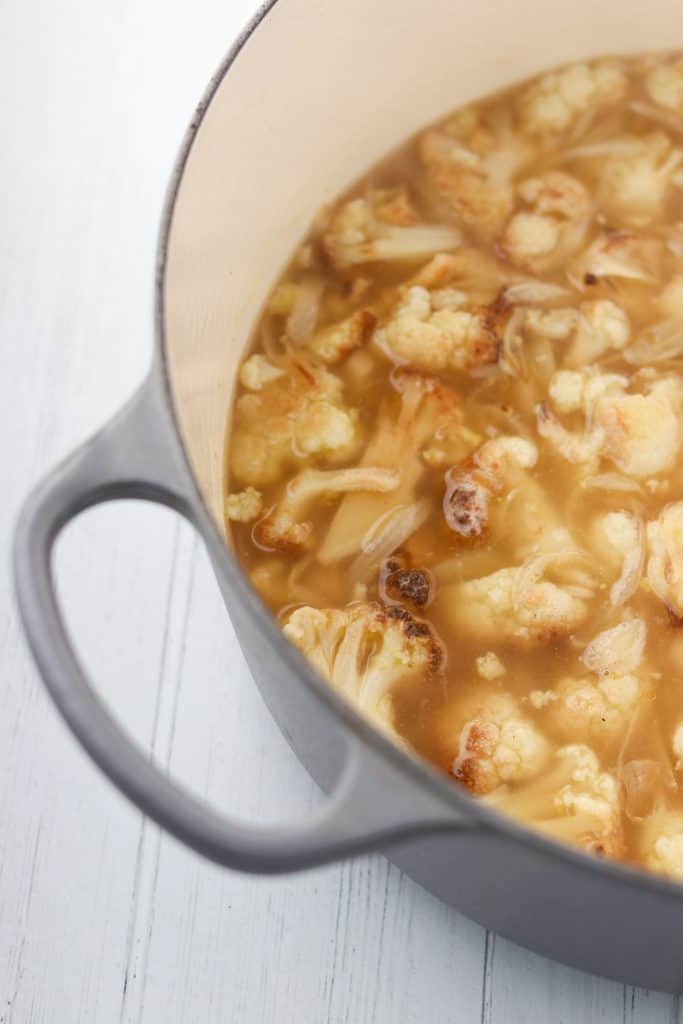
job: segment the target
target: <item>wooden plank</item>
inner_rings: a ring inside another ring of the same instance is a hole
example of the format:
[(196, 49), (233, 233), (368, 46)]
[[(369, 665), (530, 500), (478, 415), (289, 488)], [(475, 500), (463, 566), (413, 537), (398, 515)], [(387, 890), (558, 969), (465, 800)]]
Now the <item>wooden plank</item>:
[[(155, 888), (147, 921), (139, 923), (139, 934), (148, 938), (145, 968), (138, 962), (135, 983), (137, 991), (125, 1023), (141, 1020), (232, 1019), (254, 1021), (422, 1021), (427, 1005), (434, 1020), (479, 1019), (484, 932), (427, 895), (379, 856), (290, 878), (265, 880), (246, 878), (208, 866), (162, 837), (156, 866), (147, 873)], [(283, 741), (256, 692), (229, 626), (213, 576), (202, 555), (196, 571), (182, 665), (175, 736), (170, 764), (173, 773), (211, 801), (255, 822), (307, 814), (319, 796)]]

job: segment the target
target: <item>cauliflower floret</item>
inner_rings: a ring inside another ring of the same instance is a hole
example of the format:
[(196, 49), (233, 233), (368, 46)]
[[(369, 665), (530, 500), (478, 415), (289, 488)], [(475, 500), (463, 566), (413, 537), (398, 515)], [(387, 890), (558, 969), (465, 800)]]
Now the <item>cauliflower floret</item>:
[(588, 644), (581, 659), (588, 669), (600, 675), (632, 673), (640, 666), (645, 648), (647, 632), (644, 619), (632, 618), (600, 633)]
[(480, 677), (488, 681), (494, 681), (505, 675), (506, 670), (504, 664), (495, 652), (489, 651), (477, 658), (475, 663), (477, 671)]
[(407, 364), (427, 372), (458, 371), (468, 370), (477, 365), (495, 363), (498, 358), (500, 339), (496, 314), (487, 308), (471, 311), (450, 308), (443, 304), (441, 292), (432, 293), (420, 286), (416, 285), (409, 288), (389, 320), (375, 333), (374, 341), (386, 354), (400, 364)]
[(576, 327), (579, 316), (578, 310), (570, 308), (560, 308), (549, 310), (530, 309), (525, 312), (524, 326), (527, 331), (534, 335), (554, 341), (566, 340)]
[(565, 356), (565, 363), (567, 367), (577, 368), (589, 365), (609, 351), (624, 349), (630, 338), (630, 323), (627, 313), (610, 300), (596, 300), (582, 303), (576, 325), (576, 329), (573, 340)]
[(548, 721), (563, 738), (580, 739), (588, 736), (611, 742), (622, 736), (632, 717), (633, 713), (649, 692), (645, 683), (634, 674), (642, 660), (646, 637), (646, 626), (642, 619), (630, 619), (597, 635), (584, 651), (582, 660), (588, 669), (598, 675), (598, 680), (568, 678), (561, 680), (556, 689), (557, 699), (550, 708)]
[(580, 395), (587, 424), (591, 424), (590, 429), (580, 434), (567, 430), (544, 402), (536, 407), (538, 431), (564, 459), (577, 463), (596, 463), (600, 456), (608, 457), (626, 476), (653, 477), (672, 468), (680, 451), (680, 434), (679, 417), (683, 393), (680, 383), (672, 378), (659, 380), (651, 385), (647, 394), (624, 394), (626, 379), (620, 375), (595, 373), (588, 370), (582, 371), (583, 381), (576, 375), (556, 374), (550, 381), (550, 395), (562, 411), (576, 411)]
[(582, 409), (585, 386), (585, 377), (581, 372), (570, 370), (559, 370), (553, 376), (549, 384), (549, 396), (554, 407), (559, 413), (570, 413)]
[(597, 546), (609, 556), (612, 552), (615, 559), (619, 564), (637, 543), (638, 537), (637, 518), (631, 513), (623, 509), (609, 512), (598, 518), (595, 524)]
[(577, 64), (546, 74), (532, 82), (522, 95), (519, 102), (519, 112), (522, 125), (528, 132), (542, 136), (567, 131), (579, 114), (590, 109), (596, 110), (615, 102), (623, 96), (628, 85), (626, 76), (622, 69), (614, 63), (603, 62), (595, 65)]
[(243, 395), (236, 401), (234, 430), (231, 448), (231, 467), (234, 477), (241, 483), (262, 487), (273, 483), (291, 466), (313, 454), (327, 460), (347, 457), (352, 453), (357, 441), (357, 412), (343, 406), (341, 381), (331, 373), (308, 365), (302, 360), (292, 360), (290, 373), (263, 385), (258, 392)]
[(671, 184), (676, 183), (675, 176), (683, 160), (683, 152), (672, 148), (670, 140), (660, 131), (641, 140), (635, 145), (633, 155), (621, 154), (606, 163), (600, 183), (601, 207), (612, 223), (619, 227), (640, 228), (647, 226), (661, 212), (666, 193)]
[(428, 570), (412, 568), (409, 559), (403, 554), (395, 554), (385, 560), (380, 569), (378, 589), (382, 602), (387, 605), (401, 605), (411, 607), (415, 610), (421, 610), (431, 602), (433, 596), (434, 578)]
[(542, 710), (551, 705), (558, 697), (554, 690), (541, 690), (537, 689), (529, 692), (529, 702), (535, 710)]
[(362, 197), (347, 201), (336, 212), (323, 239), (324, 248), (335, 268), (343, 268), (370, 262), (413, 262), (440, 252), (452, 251), (460, 245), (461, 239), (460, 233), (451, 226), (419, 223), (416, 215), (413, 223), (395, 224), (395, 218), (387, 219), (381, 207), (373, 206), (372, 199)]
[(283, 629), (285, 636), (297, 646), (316, 670), (380, 728), (393, 734), (393, 717), (392, 696), (396, 688), (409, 682), (422, 686), (441, 672), (444, 658), (441, 643), (429, 625), (416, 619), (405, 609), (398, 607), (384, 609), (373, 603), (358, 603), (343, 609), (317, 609), (306, 605), (289, 614)]
[(621, 791), (616, 779), (608, 773), (601, 771), (598, 759), (592, 750), (584, 744), (576, 743), (559, 748), (555, 753), (553, 765), (540, 776), (508, 793), (495, 793), (486, 799), (493, 806), (510, 814), (558, 841), (571, 842), (588, 852), (617, 858), (623, 851)]
[(457, 219), (475, 233), (488, 239), (498, 232), (513, 208), (512, 178), (532, 156), (532, 150), (508, 129), (496, 135), (479, 124), (476, 112), (472, 118), (464, 120), (458, 116), (439, 129), (430, 129), (423, 134), (419, 143), (419, 153), (427, 172), (427, 181), (440, 200)]
[(622, 393), (628, 385), (628, 378), (622, 375), (597, 371), (590, 367), (579, 370), (559, 370), (552, 377), (549, 384), (549, 395), (555, 408), (562, 413), (568, 413), (582, 411), (588, 421), (592, 416), (596, 402), (604, 395), (613, 393), (618, 394)]
[(562, 171), (550, 170), (539, 176), (522, 182), (518, 190), (520, 199), (532, 209), (515, 213), (506, 227), (501, 239), (503, 250), (514, 264), (523, 268), (538, 271), (549, 269), (575, 251), (582, 242), (588, 225), (589, 203), (587, 191), (578, 179)]
[(351, 352), (365, 343), (371, 335), (376, 323), (376, 317), (368, 310), (364, 309), (356, 312), (340, 322), (332, 324), (315, 333), (307, 343), (307, 349), (326, 364), (334, 364), (339, 362)]
[(573, 594), (570, 587), (529, 577), (526, 565), (518, 568), (504, 568), (484, 577), (450, 585), (441, 589), (440, 601), (444, 611), (459, 634), (483, 643), (508, 642), (521, 646), (530, 646), (570, 634), (585, 620), (588, 610), (585, 601)]
[(519, 483), (524, 471), (534, 467), (538, 457), (537, 447), (531, 442), (520, 437), (502, 435), (484, 443), (466, 462), (450, 470), (446, 475), (446, 490), (443, 501), (443, 510), (446, 523), (453, 532), (465, 538), (481, 537), (488, 527), (489, 517), (489, 505), (492, 499)]
[(441, 715), (438, 725), (440, 743), (450, 762), (449, 769), (454, 778), (478, 795), (489, 793), (504, 783), (525, 781), (534, 778), (544, 767), (550, 755), (550, 746), (542, 734), (522, 713), (516, 700), (505, 692), (489, 692), (471, 694), (465, 702), (447, 707)]
[(256, 528), (256, 535), (261, 547), (272, 550), (291, 550), (306, 547), (311, 539), (313, 530), (312, 523), (304, 520), (305, 513), (312, 502), (323, 497), (338, 495), (361, 491), (386, 493), (396, 490), (400, 481), (399, 471), (376, 467), (357, 467), (333, 470), (304, 469), (288, 483), (284, 498), (259, 521)]
[(245, 360), (240, 369), (239, 380), (243, 387), (249, 390), (260, 391), (264, 385), (273, 381), (284, 375), (284, 370), (276, 366), (260, 354), (254, 354)]
[(361, 459), (361, 466), (378, 466), (400, 471), (401, 480), (398, 489), (389, 495), (348, 495), (342, 501), (331, 523), (326, 537), (318, 552), (318, 559), (325, 566), (359, 551), (364, 539), (380, 520), (400, 506), (408, 506), (415, 501), (417, 484), (426, 469), (420, 451), (435, 444), (451, 451), (451, 462), (464, 457), (472, 448), (471, 434), (463, 429), (463, 419), (460, 401), (456, 393), (435, 379), (405, 370), (393, 374), (393, 381), (400, 394), (400, 408), (396, 415), (394, 403), (389, 400), (379, 410), (376, 429)]
[(595, 403), (594, 414), (596, 429), (604, 431), (605, 438), (604, 447), (605, 453), (625, 475), (640, 477), (651, 477), (672, 469), (680, 451), (680, 431), (679, 416), (683, 394), (680, 383), (672, 378), (655, 381), (646, 395), (605, 394)]
[(611, 675), (603, 677), (596, 683), (586, 679), (567, 678), (560, 681), (556, 688), (556, 699), (550, 708), (548, 722), (565, 739), (578, 739), (592, 738), (613, 741), (621, 737), (630, 721), (633, 712), (641, 702), (646, 691), (643, 683), (634, 675)]
[(664, 603), (672, 615), (679, 619), (683, 619), (683, 501), (678, 501), (665, 507), (657, 519), (647, 524), (647, 537), (649, 553), (646, 572), (648, 581), (654, 592)]
[(646, 550), (646, 539), (644, 525), (641, 517), (625, 510), (615, 510), (607, 513), (597, 518), (593, 525), (594, 545), (601, 559), (620, 572), (610, 591), (610, 599), (613, 606), (623, 605), (636, 591), (643, 574)]
[[(582, 464), (596, 464), (605, 442), (605, 432), (600, 428), (594, 428), (581, 434), (570, 431), (561, 423), (545, 403), (540, 403), (535, 409), (537, 420), (537, 427), (539, 435), (544, 438), (559, 455), (571, 463)], [(565, 399), (565, 405), (569, 400), (569, 393), (565, 394), (561, 392), (561, 398)]]
[(679, 58), (668, 63), (656, 65), (650, 72), (645, 83), (646, 88), (652, 100), (659, 106), (666, 110), (681, 114), (683, 114), (683, 59)]
[(679, 882), (683, 882), (683, 813), (670, 811), (661, 811), (653, 813), (646, 821), (641, 834), (641, 851), (650, 870)]
[(244, 523), (252, 521), (260, 515), (263, 507), (263, 501), (261, 493), (249, 485), (244, 491), (229, 494), (226, 499), (225, 506), (227, 518), (231, 521)]

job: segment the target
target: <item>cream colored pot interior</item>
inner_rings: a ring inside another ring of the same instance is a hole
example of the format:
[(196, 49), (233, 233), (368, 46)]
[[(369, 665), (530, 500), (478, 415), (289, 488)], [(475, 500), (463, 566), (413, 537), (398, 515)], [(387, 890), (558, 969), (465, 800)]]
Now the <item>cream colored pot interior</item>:
[(523, 0), (508, 4), (476, 0), (277, 0), (236, 58), (216, 92), (195, 139), (181, 183), (171, 229), (165, 286), (166, 345), (171, 383), (185, 444), (205, 499), (220, 524), (225, 430), (237, 364), (263, 301), (279, 271), (316, 210), (409, 133), (453, 107), (551, 65), (601, 54), (676, 48), (681, 45), (681, 0), (652, 0), (645, 5), (627, 0), (577, 0), (554, 4)]

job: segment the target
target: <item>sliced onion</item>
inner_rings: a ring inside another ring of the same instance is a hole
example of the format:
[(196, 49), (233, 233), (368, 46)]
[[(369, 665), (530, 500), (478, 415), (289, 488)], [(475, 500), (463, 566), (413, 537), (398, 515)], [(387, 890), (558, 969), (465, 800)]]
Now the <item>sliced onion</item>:
[(651, 363), (680, 357), (683, 353), (683, 314), (676, 314), (644, 330), (636, 342), (629, 346), (624, 352), (624, 356), (631, 365), (647, 365)]
[(622, 492), (641, 493), (641, 487), (637, 482), (613, 472), (602, 473), (585, 477), (581, 482), (581, 488), (609, 490)]
[(512, 376), (525, 378), (529, 375), (523, 348), (524, 342), (522, 331), (527, 311), (521, 307), (514, 310), (503, 332), (500, 363), (502, 370)]
[(426, 521), (432, 509), (432, 502), (426, 498), (422, 498), (406, 506), (395, 506), (375, 521), (365, 535), (361, 544), (361, 554), (352, 562), (351, 575), (354, 581), (364, 581), (371, 575), (373, 570), (392, 554)]
[(323, 281), (319, 278), (310, 278), (297, 285), (297, 296), (293, 307), (286, 321), (286, 333), (295, 345), (302, 345), (309, 339), (315, 330), (318, 320), (320, 309), (320, 302), (324, 287)]
[(588, 669), (598, 674), (626, 674), (635, 670), (641, 662), (645, 646), (647, 632), (645, 621), (635, 618), (625, 621), (617, 626), (599, 633), (588, 645), (584, 651), (581, 660)]
[(625, 794), (624, 807), (627, 817), (634, 822), (640, 822), (651, 813), (658, 795), (663, 786), (662, 768), (658, 761), (647, 759), (640, 759), (627, 761), (619, 771), (619, 777), (623, 785)]
[(541, 304), (547, 302), (565, 299), (570, 293), (568, 289), (556, 284), (544, 282), (531, 278), (508, 285), (504, 292), (504, 299), (513, 304)]
[(634, 101), (630, 105), (632, 111), (642, 117), (664, 126), (676, 132), (683, 133), (683, 120), (679, 117), (672, 113), (667, 113), (640, 101)]
[(565, 150), (560, 156), (558, 162), (601, 156), (621, 157), (637, 151), (641, 145), (637, 139), (617, 138), (593, 142)]
[(646, 551), (646, 539), (644, 523), (641, 517), (633, 515), (637, 533), (636, 543), (627, 553), (624, 559), (620, 576), (611, 588), (610, 595), (611, 604), (616, 607), (625, 603), (635, 592), (640, 582), (644, 567)]

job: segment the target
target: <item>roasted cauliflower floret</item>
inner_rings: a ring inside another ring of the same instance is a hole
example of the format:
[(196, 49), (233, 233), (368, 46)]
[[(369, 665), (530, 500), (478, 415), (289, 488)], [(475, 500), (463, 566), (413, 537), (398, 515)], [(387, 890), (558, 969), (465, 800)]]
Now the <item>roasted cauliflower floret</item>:
[(622, 375), (600, 372), (588, 367), (580, 370), (559, 370), (552, 377), (549, 384), (549, 396), (554, 407), (559, 413), (569, 413), (582, 411), (587, 420), (591, 419), (596, 402), (605, 394), (621, 394), (628, 385), (628, 378)]
[(623, 96), (627, 89), (627, 77), (619, 66), (609, 61), (593, 65), (577, 64), (544, 75), (537, 79), (522, 93), (519, 103), (519, 114), (522, 127), (529, 132), (542, 137), (552, 133), (562, 133), (569, 129), (578, 116), (588, 110), (598, 110), (615, 102)]
[(430, 292), (425, 288), (415, 285), (408, 290), (387, 322), (375, 332), (375, 341), (383, 351), (399, 364), (406, 364), (426, 372), (463, 371), (479, 365), (497, 362), (500, 343), (499, 320), (494, 311), (486, 308), (469, 311), (453, 308), (453, 296), (459, 293), (449, 290), (450, 296), (444, 295), (445, 289)]
[(477, 671), (480, 677), (489, 681), (494, 681), (505, 675), (506, 671), (505, 665), (496, 653), (492, 651), (489, 651), (478, 657), (475, 662)]
[(557, 407), (565, 411), (576, 411), (578, 401), (583, 404), (586, 421), (590, 428), (581, 433), (572, 432), (563, 425), (544, 402), (536, 407), (538, 431), (564, 459), (576, 463), (595, 463), (602, 456), (609, 458), (626, 476), (651, 477), (671, 469), (677, 459), (680, 447), (680, 410), (683, 393), (680, 383), (673, 379), (660, 379), (651, 385), (646, 394), (625, 394), (625, 378), (618, 375), (597, 374), (583, 370), (581, 377), (564, 372), (556, 374), (550, 384), (550, 395)]
[(285, 636), (296, 645), (317, 671), (379, 727), (393, 733), (392, 696), (397, 687), (409, 684), (423, 686), (440, 674), (444, 658), (441, 643), (429, 625), (416, 619), (405, 608), (395, 607), (385, 609), (374, 603), (358, 603), (343, 609), (318, 609), (306, 606), (297, 609), (288, 616), (283, 628)]
[(239, 380), (243, 387), (249, 390), (260, 391), (267, 384), (283, 376), (285, 371), (272, 363), (262, 355), (256, 353), (247, 358), (240, 367)]
[(604, 561), (619, 569), (619, 574), (610, 591), (610, 599), (613, 606), (622, 605), (634, 594), (641, 580), (644, 567), (646, 551), (646, 537), (642, 517), (626, 510), (615, 510), (598, 517), (593, 526), (593, 532), (596, 550)]
[(541, 775), (527, 784), (517, 787), (510, 793), (494, 793), (486, 800), (493, 806), (508, 813), (557, 840), (571, 843), (600, 856), (619, 857), (623, 850), (621, 795), (615, 776), (600, 770), (600, 764), (594, 752), (584, 744), (576, 743), (559, 748), (554, 755), (552, 765)]
[(595, 404), (594, 417), (597, 430), (603, 430), (605, 435), (604, 452), (626, 476), (650, 477), (672, 469), (680, 451), (680, 412), (683, 393), (680, 382), (673, 379), (661, 379), (652, 384), (647, 394), (626, 395), (617, 393), (605, 394)]
[(652, 814), (645, 822), (641, 836), (641, 852), (649, 869), (679, 882), (683, 882), (683, 813), (671, 811), (660, 811)]
[(327, 326), (316, 332), (307, 342), (307, 349), (325, 364), (335, 364), (341, 361), (353, 351), (363, 345), (370, 337), (376, 323), (376, 319), (373, 313), (363, 308), (342, 320)]
[(227, 496), (225, 506), (227, 518), (231, 521), (244, 523), (252, 521), (260, 515), (263, 508), (263, 501), (261, 493), (249, 485), (244, 491), (232, 493)]
[(373, 203), (372, 198), (359, 197), (346, 202), (335, 213), (324, 236), (323, 243), (328, 256), (334, 266), (339, 269), (372, 262), (414, 262), (439, 252), (452, 251), (460, 245), (461, 237), (458, 231), (451, 226), (421, 223), (414, 210), (412, 217), (404, 216), (401, 223), (396, 223), (396, 217), (388, 214), (381, 203)]
[(632, 714), (641, 702), (645, 692), (644, 684), (634, 675), (607, 675), (595, 683), (588, 679), (565, 678), (558, 683), (555, 691), (557, 699), (550, 704), (548, 721), (557, 733), (566, 739), (581, 739), (592, 738), (604, 741), (611, 741), (619, 738), (629, 724)]
[(288, 483), (284, 498), (260, 520), (255, 529), (255, 534), (261, 546), (273, 550), (294, 550), (307, 547), (312, 539), (313, 524), (305, 519), (306, 513), (313, 501), (360, 491), (386, 493), (397, 489), (401, 477), (397, 470), (366, 466), (362, 467), (327, 470), (306, 469), (302, 471)]
[(231, 469), (236, 481), (261, 488), (273, 483), (290, 467), (311, 455), (328, 461), (346, 457), (351, 454), (357, 441), (357, 414), (343, 405), (341, 380), (328, 372), (293, 358), (289, 374), (263, 384), (258, 391), (240, 396), (235, 405), (235, 425), (231, 447)]
[(665, 110), (683, 115), (683, 59), (678, 58), (667, 63), (659, 64), (652, 69), (647, 77), (645, 84), (647, 91), (651, 98), (657, 105)]
[(588, 610), (585, 600), (572, 593), (572, 584), (563, 585), (537, 578), (537, 573), (530, 574), (526, 565), (518, 568), (504, 568), (484, 577), (455, 584), (442, 588), (439, 599), (442, 608), (459, 634), (482, 643), (507, 642), (522, 646), (531, 646), (570, 634), (585, 620)]
[[(541, 403), (536, 407), (537, 425), (538, 432), (561, 457), (572, 463), (581, 464), (596, 465), (605, 442), (605, 433), (600, 427), (579, 433), (568, 430), (558, 419), (545, 403)], [(556, 380), (555, 396), (561, 395), (564, 402), (569, 403), (569, 394), (564, 379), (560, 385)]]
[(587, 668), (598, 676), (597, 680), (568, 678), (561, 680), (556, 689), (557, 700), (550, 707), (548, 720), (558, 733), (568, 739), (583, 739), (590, 737), (608, 742), (618, 739), (630, 723), (633, 713), (649, 692), (645, 683), (634, 674), (641, 664), (646, 640), (646, 626), (642, 619), (630, 619), (597, 635), (585, 649), (582, 659)]
[(677, 184), (677, 174), (683, 160), (683, 152), (673, 148), (669, 139), (662, 132), (657, 132), (635, 143), (633, 154), (621, 154), (606, 163), (600, 182), (600, 201), (602, 209), (616, 227), (641, 228), (646, 226), (661, 213), (667, 191), (672, 183)]
[(564, 362), (567, 367), (581, 367), (588, 366), (607, 352), (623, 350), (630, 340), (630, 324), (628, 314), (611, 300), (596, 300), (582, 303), (579, 308), (579, 314), (573, 339), (566, 353)]
[(489, 793), (505, 783), (520, 782), (534, 778), (544, 767), (550, 755), (550, 746), (542, 734), (523, 714), (516, 700), (508, 693), (497, 691), (475, 693), (462, 703), (449, 706), (442, 712), (438, 723), (439, 743), (449, 759), (449, 770), (453, 777), (477, 795)]
[(589, 205), (587, 190), (578, 179), (562, 171), (550, 170), (538, 177), (528, 179), (520, 184), (518, 191), (520, 199), (530, 208), (514, 214), (503, 232), (501, 243), (503, 250), (516, 266), (535, 271), (549, 269), (560, 260), (564, 260), (576, 250), (583, 240), (588, 223)]
[(477, 114), (472, 110), (469, 117), (457, 116), (440, 128), (427, 130), (419, 141), (419, 154), (426, 169), (427, 183), (452, 215), (472, 232), (489, 239), (498, 232), (511, 212), (514, 200), (512, 183), (514, 176), (529, 160), (533, 151), (506, 127), (495, 133), (482, 125)]
[(503, 435), (486, 442), (464, 463), (450, 470), (446, 475), (446, 490), (443, 502), (443, 510), (446, 523), (452, 531), (464, 538), (480, 538), (488, 527), (490, 501), (519, 482), (524, 471), (534, 467), (538, 457), (537, 447), (525, 438)]
[(435, 379), (408, 371), (399, 371), (392, 376), (399, 393), (399, 408), (397, 413), (394, 401), (388, 401), (379, 409), (376, 429), (361, 459), (361, 466), (378, 466), (401, 472), (399, 488), (387, 495), (349, 495), (344, 498), (334, 517), (318, 554), (319, 560), (323, 565), (338, 561), (357, 552), (371, 529), (393, 510), (415, 503), (417, 484), (427, 468), (421, 455), (422, 451), (449, 450), (452, 462), (465, 456), (473, 446), (472, 433), (464, 430), (461, 403), (456, 393)]
[(678, 501), (665, 507), (657, 519), (647, 524), (647, 538), (649, 555), (647, 563), (647, 579), (652, 589), (676, 619), (683, 619), (683, 501)]
[(432, 574), (427, 570), (412, 567), (408, 558), (401, 552), (388, 557), (380, 568), (378, 589), (382, 602), (387, 605), (402, 605), (417, 611), (424, 609), (432, 601), (434, 589), (434, 580)]

